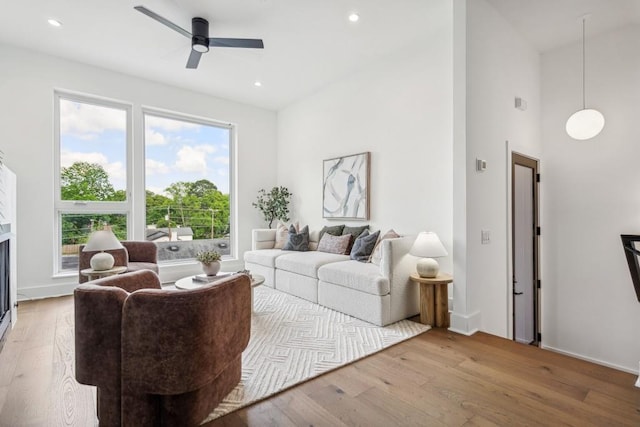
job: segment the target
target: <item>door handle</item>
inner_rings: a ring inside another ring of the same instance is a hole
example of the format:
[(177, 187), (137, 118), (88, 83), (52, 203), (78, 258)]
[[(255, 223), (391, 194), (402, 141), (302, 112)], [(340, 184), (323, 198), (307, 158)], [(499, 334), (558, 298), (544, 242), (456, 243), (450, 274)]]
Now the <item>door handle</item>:
[(513, 291), (514, 295), (521, 295), (524, 293), (522, 292), (518, 292), (514, 291), (514, 293)]

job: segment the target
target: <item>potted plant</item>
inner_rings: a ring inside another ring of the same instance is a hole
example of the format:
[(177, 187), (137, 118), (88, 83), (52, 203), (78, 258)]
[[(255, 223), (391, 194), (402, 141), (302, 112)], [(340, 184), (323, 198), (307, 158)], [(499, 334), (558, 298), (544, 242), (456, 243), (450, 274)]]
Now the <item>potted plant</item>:
[(209, 276), (215, 276), (219, 271), (221, 266), (220, 264), (221, 254), (214, 250), (208, 250), (197, 253), (196, 258), (201, 264), (204, 273)]
[(289, 202), (292, 195), (286, 187), (279, 186), (281, 187), (274, 187), (268, 192), (263, 189), (259, 190), (256, 202), (252, 203), (253, 206), (260, 210), (264, 218), (268, 223), (269, 228), (272, 228), (272, 222), (277, 219), (287, 222), (289, 219)]

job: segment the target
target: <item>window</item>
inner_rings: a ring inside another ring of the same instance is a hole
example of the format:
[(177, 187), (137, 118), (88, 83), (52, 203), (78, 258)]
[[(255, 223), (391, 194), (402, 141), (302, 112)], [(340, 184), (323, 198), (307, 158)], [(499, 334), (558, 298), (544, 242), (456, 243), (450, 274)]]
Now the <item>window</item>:
[[(57, 221), (56, 249), (57, 265), (55, 273), (77, 273), (79, 246), (86, 243), (91, 232), (109, 226), (119, 239), (146, 239), (157, 243), (159, 262), (173, 262), (193, 259), (199, 251), (215, 249), (225, 256), (232, 254), (232, 181), (233, 126), (209, 120), (147, 109), (142, 109), (140, 122), (133, 122), (132, 107), (128, 104), (81, 95), (55, 92), (55, 133), (56, 143), (55, 210)], [(134, 127), (136, 135), (143, 134), (144, 141), (133, 141)]]
[(144, 115), (146, 206), (145, 227), (146, 239), (156, 242), (159, 248), (158, 255), (159, 261), (192, 259), (199, 251), (212, 248), (224, 255), (231, 254), (230, 241), (231, 226), (230, 217), (230, 176), (232, 130), (230, 126), (171, 114), (146, 111)]
[(127, 166), (129, 158), (131, 109), (128, 105), (60, 93), (56, 93), (55, 99), (56, 151), (57, 156), (55, 202), (57, 223), (57, 273), (69, 270), (78, 271), (78, 246), (86, 242), (91, 231), (109, 226), (120, 239), (127, 239), (130, 208)]

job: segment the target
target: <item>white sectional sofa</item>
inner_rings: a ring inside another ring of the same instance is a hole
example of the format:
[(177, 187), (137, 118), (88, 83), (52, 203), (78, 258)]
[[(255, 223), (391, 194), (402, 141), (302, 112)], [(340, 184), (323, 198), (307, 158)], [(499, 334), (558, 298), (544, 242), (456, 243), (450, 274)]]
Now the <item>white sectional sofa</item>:
[[(266, 285), (377, 325), (387, 325), (419, 313), (419, 287), (410, 281), (409, 275), (415, 270), (415, 257), (408, 254), (416, 236), (382, 240), (381, 244), (382, 254), (380, 265), (351, 260), (349, 256), (315, 251), (298, 252), (274, 249), (276, 234), (276, 229), (255, 229), (252, 235), (252, 250), (244, 253), (245, 268), (252, 272), (264, 276)], [(317, 240), (318, 232), (311, 232), (310, 241)]]

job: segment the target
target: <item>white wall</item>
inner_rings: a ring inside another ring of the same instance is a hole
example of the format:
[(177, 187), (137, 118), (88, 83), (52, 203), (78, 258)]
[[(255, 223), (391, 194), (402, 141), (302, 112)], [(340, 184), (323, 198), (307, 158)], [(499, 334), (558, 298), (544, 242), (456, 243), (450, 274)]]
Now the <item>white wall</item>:
[[(497, 11), (484, 0), (467, 1), (466, 112), (466, 282), (467, 302), (466, 313), (459, 313), (457, 309), (459, 302), (454, 299), (453, 325), (458, 314), (477, 318), (468, 322), (470, 327), (504, 337), (508, 337), (511, 320), (508, 312), (511, 295), (509, 267), (509, 225), (508, 210), (510, 194), (509, 188), (510, 160), (507, 155), (506, 141), (510, 141), (508, 149), (540, 158), (540, 56)], [(488, 166), (485, 172), (475, 172), (475, 158), (486, 159)], [(521, 111), (514, 108), (515, 96), (527, 100), (528, 110)], [(483, 229), (491, 232), (491, 244), (481, 245), (481, 233)]]
[[(54, 89), (64, 89), (129, 102), (134, 105), (134, 112), (144, 105), (237, 124), (238, 204), (237, 218), (239, 255), (250, 248), (251, 229), (264, 225), (258, 213), (251, 205), (259, 188), (276, 184), (275, 168), (264, 165), (276, 165), (276, 116), (275, 112), (199, 94), (98, 68), (0, 44), (0, 147), (4, 152), (5, 163), (16, 172), (18, 179), (18, 215), (20, 220), (17, 232), (20, 242), (18, 249), (19, 292), (23, 298), (48, 296), (69, 293), (77, 281), (77, 277), (52, 278), (54, 257), (54, 213), (53, 204), (54, 150), (53, 121)], [(198, 271), (196, 263), (177, 269), (162, 269), (161, 277), (166, 280)], [(140, 154), (142, 127), (139, 119), (134, 125), (136, 152)], [(228, 268), (240, 268), (242, 263), (234, 263)]]
[(604, 131), (592, 140), (581, 142), (570, 139), (564, 130), (566, 119), (582, 106), (581, 65), (581, 43), (573, 44), (545, 54), (542, 58), (543, 153), (545, 160), (544, 213), (547, 225), (543, 247), (545, 269), (543, 273), (544, 345), (559, 350), (635, 372), (640, 358), (640, 305), (634, 291), (620, 240), (620, 234), (640, 234), (640, 176), (638, 162), (640, 151), (637, 128), (640, 93), (640, 52), (637, 47), (640, 36), (640, 26), (635, 26), (587, 40), (587, 105), (598, 109), (604, 114), (606, 122)]
[[(322, 219), (322, 160), (367, 151), (371, 151), (371, 214), (368, 222), (373, 230), (381, 229), (383, 234), (390, 227), (403, 234), (412, 234), (424, 230), (436, 231), (449, 251), (452, 245), (452, 65), (451, 6), (447, 0), (433, 1), (433, 13), (425, 19), (425, 34), (410, 47), (398, 50), (395, 54), (371, 64), (365, 64), (357, 71), (313, 95), (278, 112), (278, 183), (288, 187), (293, 193), (293, 218), (316, 229), (331, 222)], [(441, 262), (443, 271), (452, 271), (449, 257)], [(332, 223), (344, 223), (335, 219)]]

